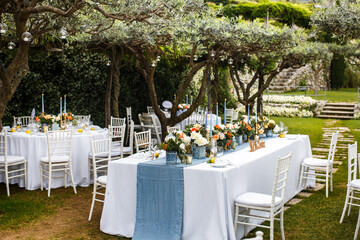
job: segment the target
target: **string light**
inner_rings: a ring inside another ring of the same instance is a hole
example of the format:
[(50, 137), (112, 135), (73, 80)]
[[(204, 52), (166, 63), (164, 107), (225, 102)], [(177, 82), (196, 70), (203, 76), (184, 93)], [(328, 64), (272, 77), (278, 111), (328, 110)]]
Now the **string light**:
[(21, 35), (21, 39), (22, 38), (24, 42), (30, 42), (32, 39), (32, 34), (29, 32), (25, 32)]
[(228, 64), (232, 65), (233, 63), (233, 59), (230, 57), (228, 60)]
[(67, 32), (65, 28), (63, 28), (65, 27), (61, 28), (59, 32), (60, 35), (60, 39), (66, 39), (68, 33)]
[(210, 56), (213, 57), (214, 57), (216, 53), (213, 49), (210, 53)]
[(158, 57), (157, 55), (156, 60), (158, 63), (161, 59), (161, 57), (159, 56)]
[(111, 65), (111, 61), (109, 59), (106, 65), (109, 66)]
[(7, 32), (8, 28), (8, 27), (5, 23), (1, 22), (0, 25), (0, 34), (5, 34)]
[(198, 60), (198, 56), (196, 55), (194, 55), (194, 61), (197, 61)]
[(156, 67), (156, 62), (157, 61), (153, 60), (151, 66), (152, 67)]
[(15, 46), (15, 42), (14, 44), (11, 40), (11, 42), (9, 42), (8, 47), (8, 49), (14, 49), (16, 45)]

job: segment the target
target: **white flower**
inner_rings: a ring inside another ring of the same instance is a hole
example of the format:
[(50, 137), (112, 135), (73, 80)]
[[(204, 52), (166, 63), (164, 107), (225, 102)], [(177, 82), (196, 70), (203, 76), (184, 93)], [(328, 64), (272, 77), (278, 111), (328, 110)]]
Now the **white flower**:
[(183, 143), (181, 143), (179, 147), (180, 147), (181, 150), (185, 150), (185, 144)]
[(185, 144), (187, 145), (190, 144), (191, 140), (191, 137), (185, 135), (183, 138), (184, 145)]
[(280, 132), (280, 127), (277, 125), (276, 125), (273, 130), (273, 132), (277, 134), (278, 133)]
[(194, 131), (192, 132), (191, 133), (191, 139), (193, 140), (197, 138), (199, 134), (200, 136), (201, 134)]
[(220, 135), (219, 137), (222, 141), (225, 137), (225, 135), (223, 133), (219, 133)]
[(169, 142), (169, 141), (171, 138), (174, 142), (175, 140), (175, 138), (173, 134), (170, 134), (165, 137), (165, 142)]

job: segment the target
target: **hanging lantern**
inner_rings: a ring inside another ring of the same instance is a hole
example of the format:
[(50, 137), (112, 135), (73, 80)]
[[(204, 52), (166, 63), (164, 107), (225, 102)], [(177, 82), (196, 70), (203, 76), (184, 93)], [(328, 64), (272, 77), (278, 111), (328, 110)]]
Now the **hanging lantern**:
[(228, 60), (228, 64), (231, 65), (233, 64), (233, 59), (230, 57)]
[(110, 66), (111, 65), (111, 61), (109, 59), (106, 65), (106, 66)]
[(11, 42), (9, 42), (8, 47), (8, 49), (14, 49), (16, 45), (15, 46), (15, 42), (14, 44), (11, 40)]
[(67, 32), (65, 28), (64, 27), (60, 29), (59, 33), (60, 37), (58, 38), (62, 39), (66, 39), (68, 33)]
[(156, 62), (157, 61), (153, 60), (151, 66), (152, 67), (156, 67)]
[(5, 34), (7, 32), (8, 28), (8, 27), (5, 23), (1, 22), (0, 25), (0, 34)]
[(158, 57), (157, 55), (156, 60), (158, 63), (161, 59), (161, 57), (159, 56)]
[(197, 61), (198, 60), (198, 56), (196, 55), (194, 55), (194, 61)]
[(21, 36), (22, 40), (25, 42), (30, 42), (32, 39), (32, 34), (29, 32), (24, 32)]
[(243, 59), (241, 59), (240, 62), (243, 63), (246, 61)]
[(210, 55), (211, 57), (215, 57), (216, 52), (213, 50), (211, 50)]

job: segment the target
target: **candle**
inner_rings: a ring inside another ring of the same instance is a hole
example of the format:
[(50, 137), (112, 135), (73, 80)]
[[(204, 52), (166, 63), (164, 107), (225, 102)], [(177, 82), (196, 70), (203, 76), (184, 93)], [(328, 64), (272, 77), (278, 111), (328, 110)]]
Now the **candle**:
[(207, 107), (206, 109), (205, 122), (205, 129), (207, 129)]
[(210, 111), (210, 139), (212, 136), (212, 114)]
[(188, 104), (188, 95), (186, 95), (186, 104)]
[(258, 120), (257, 117), (257, 109), (255, 109), (255, 115), (256, 125)]
[(174, 94), (174, 100), (176, 100), (176, 94)]
[(67, 111), (66, 108), (66, 95), (64, 95), (64, 109), (65, 115)]
[(42, 113), (44, 113), (44, 94), (42, 94)]
[(60, 115), (62, 115), (62, 97), (60, 97)]
[(224, 109), (224, 124), (226, 124), (226, 100), (225, 98)]
[(216, 125), (218, 125), (218, 102), (216, 105)]
[(248, 104), (248, 120), (247, 118), (248, 125), (250, 122), (250, 118), (249, 120), (250, 114), (250, 109)]
[(193, 97), (191, 95), (191, 106), (193, 102)]

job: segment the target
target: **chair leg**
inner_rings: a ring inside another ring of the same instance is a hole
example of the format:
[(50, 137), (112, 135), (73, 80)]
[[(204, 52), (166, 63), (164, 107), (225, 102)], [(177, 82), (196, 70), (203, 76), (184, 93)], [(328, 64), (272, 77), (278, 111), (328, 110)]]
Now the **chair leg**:
[(44, 167), (42, 163), (40, 163), (40, 169), (41, 183), (41, 191), (43, 191), (43, 167)]
[(66, 167), (64, 167), (64, 188), (67, 188), (67, 176)]
[(239, 211), (239, 207), (235, 205), (235, 209), (234, 222), (234, 229), (235, 235), (236, 237), (237, 228), (237, 224)]
[(350, 190), (348, 186), (347, 190), (345, 202), (344, 207), (340, 221), (340, 223), (342, 223), (345, 215), (348, 204), (350, 194)]
[(25, 161), (24, 163), (24, 181), (25, 189), (27, 189), (27, 166)]
[(352, 205), (353, 201), (353, 196), (354, 192), (352, 190), (351, 192), (350, 201), (349, 205), (348, 216), (350, 215)]
[(270, 213), (270, 240), (274, 240), (274, 213), (272, 210)]
[(49, 171), (48, 176), (48, 197), (50, 197), (51, 186), (52, 176), (52, 168), (50, 163), (48, 166), (49, 169), (47, 170)]
[(280, 226), (281, 230), (282, 240), (285, 240), (284, 225), (284, 218), (283, 220), (284, 216), (284, 207), (283, 205), (281, 210), (280, 217)]
[(358, 235), (360, 224), (360, 212), (359, 210), (359, 214), (357, 223), (355, 232), (354, 236), (354, 240), (356, 240)]
[(330, 191), (333, 192), (333, 169), (331, 166), (330, 173)]
[(88, 221), (91, 221), (93, 210), (95, 202), (96, 195), (97, 185), (96, 181), (94, 181), (93, 190), (93, 194), (91, 207), (89, 215)]
[(304, 171), (304, 168), (306, 167), (302, 166), (301, 165), (301, 170), (299, 182), (299, 187), (300, 191), (303, 190), (302, 183)]
[(326, 171), (326, 198), (328, 198), (328, 191), (329, 185), (328, 187), (329, 183), (329, 169), (327, 166)]
[(71, 179), (74, 191), (75, 194), (77, 194), (76, 188), (73, 175), (72, 166), (71, 162), (69, 162), (69, 166)]
[(7, 194), (8, 198), (10, 196), (9, 181), (8, 171), (8, 167), (9, 166), (5, 165), (5, 178), (6, 184)]

